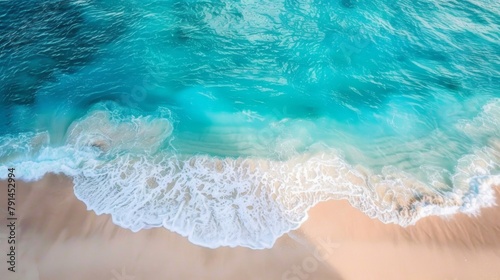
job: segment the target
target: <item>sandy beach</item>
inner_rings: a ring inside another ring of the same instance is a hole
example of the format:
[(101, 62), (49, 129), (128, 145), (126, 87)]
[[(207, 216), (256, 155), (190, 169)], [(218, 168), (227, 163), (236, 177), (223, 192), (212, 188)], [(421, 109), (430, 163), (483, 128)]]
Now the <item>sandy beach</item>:
[(87, 211), (85, 205), (74, 196), (70, 179), (62, 176), (48, 175), (36, 183), (18, 182), (16, 196), (16, 273), (8, 272), (7, 255), (8, 250), (7, 205), (6, 187), (0, 194), (0, 203), (3, 225), (0, 232), (2, 257), (0, 279), (46, 280), (71, 279), (120, 280), (175, 279), (415, 279), (500, 279), (500, 207), (483, 209), (479, 218), (460, 215), (445, 218), (432, 216), (419, 221), (416, 225), (405, 228), (395, 225), (387, 225), (371, 219), (344, 201), (330, 201), (319, 204), (310, 211), (308, 221), (299, 229), (279, 239), (271, 250), (254, 250), (243, 248), (229, 248), (209, 249), (191, 244), (186, 238), (162, 228), (157, 228), (134, 233), (113, 224), (109, 215), (96, 216), (94, 212)]

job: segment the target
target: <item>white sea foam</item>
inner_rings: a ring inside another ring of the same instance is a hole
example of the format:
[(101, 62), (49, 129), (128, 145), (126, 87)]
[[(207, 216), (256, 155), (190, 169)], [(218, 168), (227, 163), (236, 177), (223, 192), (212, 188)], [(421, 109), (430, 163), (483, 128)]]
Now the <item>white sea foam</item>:
[(7, 162), (14, 159), (21, 157), (26, 157), (28, 158), (39, 151), (44, 146), (48, 145), (49, 141), (49, 134), (46, 132), (39, 133), (23, 133), (16, 135), (9, 134), (1, 138), (0, 147), (0, 162)]
[[(430, 215), (448, 215), (460, 212), (476, 215), (480, 208), (494, 205), (495, 199), (491, 185), (500, 184), (499, 168), (500, 154), (496, 138), (489, 139), (491, 145), (477, 148), (471, 153), (460, 158), (451, 177), (454, 186), (446, 186), (439, 167), (428, 167), (424, 170), (435, 184), (424, 183), (412, 175), (393, 166), (386, 166), (378, 174), (362, 166), (349, 164), (336, 150), (317, 144), (303, 153), (295, 153), (284, 161), (259, 158), (221, 158), (201, 155), (187, 156), (161, 149), (161, 143), (167, 142), (172, 130), (172, 125), (167, 118), (127, 117), (104, 110), (95, 110), (73, 124), (68, 132), (66, 146), (52, 147), (45, 144), (38, 145), (29, 156), (8, 157), (0, 163), (2, 169), (14, 164), (18, 176), (25, 180), (37, 180), (47, 172), (62, 173), (73, 177), (77, 197), (98, 214), (109, 213), (116, 224), (134, 231), (152, 227), (164, 227), (188, 237), (193, 243), (212, 248), (223, 246), (242, 246), (259, 249), (271, 247), (277, 238), (306, 221), (308, 209), (319, 202), (331, 199), (345, 199), (371, 217), (387, 223), (396, 223), (404, 226), (413, 224), (420, 218)], [(25, 144), (47, 142), (47, 138), (35, 134), (22, 136)], [(471, 121), (471, 128), (491, 117), (486, 106), (483, 114)], [(496, 131), (485, 131), (486, 135), (497, 135), (498, 126)], [(2, 145), (10, 145), (15, 142), (2, 140)], [(146, 153), (141, 149), (145, 146), (149, 148)]]
[(78, 149), (85, 147), (92, 146), (100, 149), (104, 152), (111, 154), (124, 151), (134, 153), (155, 153), (164, 143), (163, 141), (169, 137), (172, 131), (172, 127), (169, 119), (164, 116), (165, 112), (158, 117), (146, 116), (124, 116), (117, 107), (110, 110), (94, 110), (84, 118), (76, 122), (69, 128), (67, 138), (67, 144)]

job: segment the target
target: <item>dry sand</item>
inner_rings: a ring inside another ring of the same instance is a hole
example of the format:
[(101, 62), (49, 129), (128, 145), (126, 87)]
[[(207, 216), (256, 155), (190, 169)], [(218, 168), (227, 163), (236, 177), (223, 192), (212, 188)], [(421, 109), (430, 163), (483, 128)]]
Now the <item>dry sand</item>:
[(208, 249), (191, 244), (183, 237), (162, 228), (141, 231), (137, 233), (115, 226), (108, 215), (97, 216), (92, 212), (87, 211), (84, 204), (74, 197), (71, 180), (61, 176), (49, 175), (34, 184), (18, 182), (16, 195), (17, 229), (17, 248), (16, 273), (7, 272), (7, 245), (6, 195), (5, 182), (1, 182), (3, 190), (0, 195), (0, 201), (2, 225), (0, 229), (0, 250), (2, 257), (0, 269), (0, 279), (95, 280), (210, 279), (378, 279), (500, 279), (500, 207), (483, 209), (480, 218), (457, 215), (445, 219), (437, 217), (424, 218), (414, 226), (406, 228), (394, 225), (386, 225), (376, 220), (372, 220), (344, 201), (331, 201), (320, 204), (311, 210), (309, 219), (300, 229), (280, 238), (271, 250), (254, 250), (243, 248), (230, 248)]

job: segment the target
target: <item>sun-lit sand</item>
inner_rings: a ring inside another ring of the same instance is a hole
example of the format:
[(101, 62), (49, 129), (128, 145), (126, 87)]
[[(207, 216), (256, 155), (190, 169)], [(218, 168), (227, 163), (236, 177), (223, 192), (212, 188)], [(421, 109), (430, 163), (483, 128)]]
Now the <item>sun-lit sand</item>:
[[(42, 180), (30, 184), (18, 182), (16, 195), (18, 220), (16, 273), (8, 272), (6, 263), (7, 241), (7, 228), (4, 224), (0, 229), (2, 260), (0, 279), (94, 280), (199, 279), (437, 279), (500, 279), (500, 207), (483, 209), (480, 217), (457, 215), (448, 218), (432, 217), (423, 219), (414, 226), (405, 228), (395, 225), (386, 225), (376, 220), (372, 220), (344, 201), (331, 201), (322, 203), (311, 210), (309, 219), (300, 229), (280, 238), (271, 250), (254, 250), (243, 248), (230, 248), (208, 249), (191, 244), (183, 237), (162, 228), (143, 230), (137, 233), (115, 226), (108, 215), (97, 216), (86, 210), (85, 205), (74, 196), (70, 179), (61, 176), (49, 175)], [(7, 193), (4, 188), (0, 195), (0, 204), (3, 221), (6, 225)]]

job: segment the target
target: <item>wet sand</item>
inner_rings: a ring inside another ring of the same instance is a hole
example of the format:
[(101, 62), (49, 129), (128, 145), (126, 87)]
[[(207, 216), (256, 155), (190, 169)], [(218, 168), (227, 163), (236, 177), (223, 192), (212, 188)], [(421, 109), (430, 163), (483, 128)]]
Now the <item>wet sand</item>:
[[(311, 209), (309, 220), (299, 229), (279, 239), (271, 250), (254, 250), (243, 248), (230, 248), (208, 249), (191, 244), (186, 238), (162, 228), (145, 230), (135, 233), (114, 225), (109, 215), (96, 216), (93, 212), (87, 211), (85, 205), (74, 196), (70, 179), (62, 176), (48, 175), (38, 182), (32, 183), (18, 182), (16, 196), (16, 249), (16, 273), (7, 271), (7, 213), (7, 192), (4, 187), (0, 195), (1, 218), (4, 224), (0, 229), (0, 251), (3, 259), (0, 268), (0, 279), (51, 279), (136, 280), (163, 279), (400, 279), (500, 279), (500, 207), (484, 208), (479, 217), (456, 215), (447, 218), (429, 217), (419, 221), (416, 225), (405, 228), (395, 225), (387, 225), (371, 219), (344, 201), (330, 201), (322, 203)], [(497, 206), (500, 201), (497, 187)]]

